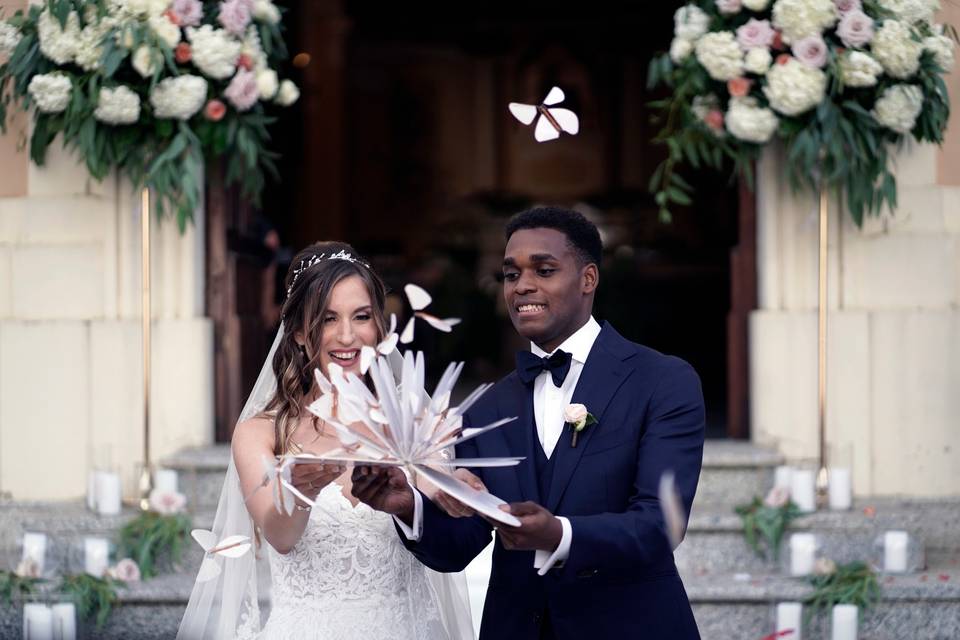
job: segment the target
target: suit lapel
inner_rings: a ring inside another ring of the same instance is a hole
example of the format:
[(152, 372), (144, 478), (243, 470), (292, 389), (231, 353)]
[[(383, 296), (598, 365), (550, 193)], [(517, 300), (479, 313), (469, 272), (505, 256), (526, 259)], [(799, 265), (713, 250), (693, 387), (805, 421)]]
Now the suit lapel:
[(499, 415), (503, 417), (518, 415), (516, 424), (506, 425), (499, 430), (506, 438), (510, 455), (524, 456), (524, 458), (515, 468), (523, 500), (540, 501), (534, 462), (534, 445), (539, 446), (536, 440), (536, 430), (534, 425), (533, 398), (532, 385), (528, 387), (515, 374), (512, 382), (498, 407)]
[(595, 432), (601, 428), (612, 429), (615, 425), (604, 426), (603, 414), (611, 399), (624, 380), (627, 367), (610, 343), (615, 341), (620, 336), (606, 323), (592, 348), (571, 399), (571, 404), (582, 403), (598, 422), (580, 432), (576, 449), (572, 445), (572, 430), (566, 425), (553, 454), (556, 458), (549, 495), (544, 506), (553, 513), (556, 509), (589, 442)]

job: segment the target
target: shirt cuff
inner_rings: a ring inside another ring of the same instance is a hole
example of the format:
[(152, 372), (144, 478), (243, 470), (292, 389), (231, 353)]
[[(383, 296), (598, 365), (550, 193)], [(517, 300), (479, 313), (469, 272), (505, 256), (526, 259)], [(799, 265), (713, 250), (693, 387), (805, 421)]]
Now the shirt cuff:
[(534, 568), (538, 569), (538, 576), (544, 576), (551, 569), (568, 558), (572, 539), (572, 527), (567, 517), (557, 516), (562, 526), (562, 537), (560, 542), (556, 549), (552, 552), (544, 550), (536, 550), (534, 560)]
[(412, 526), (408, 525), (395, 515), (393, 517), (397, 525), (406, 537), (408, 541), (415, 542), (419, 541), (422, 535), (422, 523), (423, 511), (422, 496), (420, 492), (411, 485), (414, 496), (414, 510)]

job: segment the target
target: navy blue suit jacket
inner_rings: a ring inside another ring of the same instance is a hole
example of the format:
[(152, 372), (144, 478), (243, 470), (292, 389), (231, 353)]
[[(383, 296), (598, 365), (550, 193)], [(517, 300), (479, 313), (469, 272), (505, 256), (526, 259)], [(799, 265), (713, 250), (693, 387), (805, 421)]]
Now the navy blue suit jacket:
[[(475, 470), (491, 493), (507, 501), (536, 501), (555, 514), (569, 518), (573, 538), (566, 563), (541, 578), (533, 567), (534, 552), (506, 550), (497, 539), (481, 628), (481, 639), (538, 639), (544, 616), (548, 616), (556, 639), (624, 638), (659, 640), (684, 640), (700, 638), (685, 591), (676, 569), (657, 496), (660, 475), (672, 469), (687, 513), (690, 509), (700, 474), (704, 436), (704, 408), (698, 375), (687, 363), (626, 340), (605, 322), (584, 366), (571, 402), (584, 404), (599, 422), (581, 431), (577, 447), (571, 447), (571, 430), (566, 427), (555, 449), (553, 475), (548, 495), (539, 495), (532, 448), (539, 446), (533, 415), (533, 384), (525, 385), (514, 372), (497, 383), (465, 416), (464, 427), (482, 426), (503, 417), (519, 416), (514, 422), (460, 445), (456, 457), (526, 456), (518, 466)], [(424, 498), (423, 532), (419, 542), (403, 542), (425, 565), (442, 572), (460, 571), (490, 542), (491, 526), (479, 517), (454, 519)]]

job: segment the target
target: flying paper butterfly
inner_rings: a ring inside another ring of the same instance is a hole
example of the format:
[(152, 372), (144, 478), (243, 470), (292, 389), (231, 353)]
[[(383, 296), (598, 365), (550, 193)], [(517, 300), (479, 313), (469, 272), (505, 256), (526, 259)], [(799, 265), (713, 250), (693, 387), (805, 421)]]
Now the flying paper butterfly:
[(576, 114), (571, 110), (551, 106), (561, 103), (565, 98), (564, 92), (558, 87), (554, 86), (540, 105), (531, 105), (514, 102), (509, 103), (508, 107), (511, 113), (524, 125), (529, 125), (539, 116), (534, 132), (535, 138), (538, 142), (542, 142), (559, 138), (562, 131), (575, 136), (579, 130), (579, 120)]
[(217, 559), (218, 557), (229, 558), (239, 558), (250, 550), (251, 542), (249, 537), (241, 535), (229, 536), (218, 542), (215, 535), (212, 531), (200, 529), (193, 529), (191, 534), (204, 550), (205, 554), (197, 578), (197, 582), (206, 582), (220, 574), (222, 569)]
[(396, 333), (397, 321), (395, 314), (391, 314), (390, 323), (390, 328), (384, 340), (377, 345), (376, 348), (365, 345), (361, 348), (361, 373), (366, 374), (373, 360), (379, 355), (388, 355), (395, 350), (399, 337)]
[(413, 341), (415, 320), (419, 317), (436, 329), (447, 333), (451, 332), (452, 327), (460, 323), (460, 319), (456, 318), (441, 319), (423, 311), (432, 301), (431, 296), (422, 288), (413, 284), (406, 284), (404, 289), (414, 313), (405, 327), (399, 339), (400, 343), (407, 344)]

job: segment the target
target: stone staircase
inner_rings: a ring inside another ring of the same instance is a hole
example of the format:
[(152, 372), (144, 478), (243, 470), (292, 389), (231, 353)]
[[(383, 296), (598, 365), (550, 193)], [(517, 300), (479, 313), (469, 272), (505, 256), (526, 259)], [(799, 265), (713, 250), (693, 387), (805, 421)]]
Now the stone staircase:
[[(709, 441), (705, 450), (704, 467), (686, 538), (675, 554), (704, 639), (758, 640), (773, 631), (776, 602), (802, 599), (810, 590), (805, 580), (786, 577), (786, 540), (780, 565), (757, 558), (744, 542), (733, 506), (765, 492), (772, 483), (773, 469), (783, 461), (777, 454), (741, 442)], [(792, 524), (792, 530), (817, 533), (823, 554), (840, 562), (879, 559), (881, 551), (874, 543), (884, 530), (903, 529), (922, 543), (923, 554), (917, 555), (916, 571), (904, 575), (880, 577), (884, 592), (881, 604), (861, 619), (860, 640), (944, 640), (960, 638), (960, 500), (910, 500), (877, 499), (857, 501), (849, 512), (822, 511), (802, 517)], [(129, 586), (120, 593), (120, 604), (103, 630), (85, 629), (87, 638), (173, 638), (200, 562), (200, 549), (192, 545), (180, 563), (181, 571)], [(87, 535), (112, 536), (135, 512), (106, 517), (90, 513), (81, 502), (45, 503), (0, 502), (0, 562), (15, 563), (17, 542), (23, 531), (45, 531), (59, 550), (63, 566), (76, 570), (80, 540)], [(196, 527), (210, 527), (229, 456), (228, 446), (183, 451), (165, 462), (165, 466), (179, 470), (180, 489), (187, 495)], [(466, 571), (475, 618), (478, 623), (489, 569), (489, 553), (484, 553)], [(18, 638), (22, 627), (20, 607), (0, 604), (0, 638)], [(816, 619), (804, 633), (804, 639), (830, 638), (822, 620)]]

